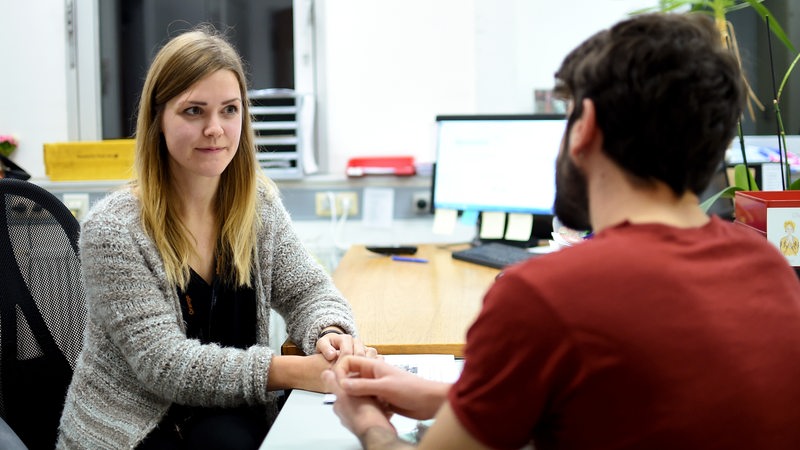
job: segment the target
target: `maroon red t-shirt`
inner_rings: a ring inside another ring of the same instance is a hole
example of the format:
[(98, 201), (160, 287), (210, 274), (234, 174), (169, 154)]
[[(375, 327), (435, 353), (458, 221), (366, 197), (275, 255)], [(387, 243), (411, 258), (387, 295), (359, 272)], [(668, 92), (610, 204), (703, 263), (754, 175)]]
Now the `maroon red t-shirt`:
[(800, 449), (800, 281), (776, 247), (752, 231), (714, 218), (707, 226), (686, 230), (660, 225), (622, 225), (603, 231), (586, 243), (523, 263), (507, 270), (487, 293), (481, 314), (468, 332), (463, 374), (451, 391), (448, 399), (461, 424), (477, 439), (490, 447), (515, 449), (533, 441), (537, 450), (574, 449)]

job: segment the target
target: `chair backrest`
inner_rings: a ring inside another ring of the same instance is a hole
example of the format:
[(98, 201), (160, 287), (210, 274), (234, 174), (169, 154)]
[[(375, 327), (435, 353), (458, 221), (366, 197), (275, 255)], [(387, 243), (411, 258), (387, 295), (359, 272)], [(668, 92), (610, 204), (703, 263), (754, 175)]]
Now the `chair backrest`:
[(26, 181), (0, 178), (0, 414), (30, 449), (54, 448), (58, 424), (75, 362), (82, 345), (86, 319), (85, 293), (80, 277), (78, 245), (79, 223), (61, 201), (45, 189)]

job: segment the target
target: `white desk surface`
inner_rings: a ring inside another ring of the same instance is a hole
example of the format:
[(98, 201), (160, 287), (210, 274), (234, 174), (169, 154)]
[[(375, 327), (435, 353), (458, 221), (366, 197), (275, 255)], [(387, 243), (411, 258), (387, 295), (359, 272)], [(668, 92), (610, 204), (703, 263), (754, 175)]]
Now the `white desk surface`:
[[(360, 441), (343, 426), (333, 410), (333, 405), (324, 403), (324, 394), (294, 389), (290, 394), (273, 425), (262, 444), (259, 450), (299, 450), (314, 449), (339, 450), (361, 450)], [(423, 378), (447, 382), (455, 382), (463, 368), (463, 359), (452, 359), (452, 355), (385, 355), (386, 361), (396, 366), (408, 368), (413, 366), (413, 371)], [(418, 421), (395, 414), (390, 420), (400, 436), (410, 437), (414, 434)]]
[[(295, 389), (290, 394), (280, 413), (261, 446), (259, 450), (300, 450), (315, 449), (338, 450), (360, 450), (361, 446), (357, 438), (343, 426), (333, 410), (333, 405), (323, 403), (324, 394), (316, 393)], [(395, 414), (391, 420), (400, 434), (412, 431), (418, 422)]]

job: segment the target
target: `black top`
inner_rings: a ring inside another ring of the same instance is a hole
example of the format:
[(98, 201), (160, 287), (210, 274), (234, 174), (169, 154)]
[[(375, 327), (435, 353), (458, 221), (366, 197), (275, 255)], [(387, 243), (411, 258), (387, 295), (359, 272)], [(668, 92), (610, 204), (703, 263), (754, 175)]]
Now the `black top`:
[(253, 287), (233, 287), (215, 277), (211, 285), (193, 270), (190, 269), (190, 279), (186, 292), (177, 289), (183, 316), (187, 329), (187, 337), (199, 340), (203, 343), (216, 343), (226, 347), (247, 348), (256, 344), (256, 297)]
[[(183, 319), (186, 323), (187, 337), (200, 340), (203, 344), (216, 343), (224, 347), (234, 347), (244, 349), (256, 344), (256, 296), (253, 287), (233, 287), (215, 277), (210, 286), (196, 271), (190, 269), (190, 280), (185, 292), (179, 287), (177, 291), (180, 301)], [(165, 442), (173, 445), (176, 440), (188, 442), (199, 432), (202, 436), (206, 429), (214, 429), (218, 433), (229, 433), (225, 425), (234, 422), (239, 425), (232, 426), (239, 433), (250, 433), (256, 443), (262, 441), (267, 431), (268, 425), (262, 406), (216, 407), (191, 406), (173, 403), (157, 427), (137, 446), (137, 450), (171, 448), (164, 445)]]

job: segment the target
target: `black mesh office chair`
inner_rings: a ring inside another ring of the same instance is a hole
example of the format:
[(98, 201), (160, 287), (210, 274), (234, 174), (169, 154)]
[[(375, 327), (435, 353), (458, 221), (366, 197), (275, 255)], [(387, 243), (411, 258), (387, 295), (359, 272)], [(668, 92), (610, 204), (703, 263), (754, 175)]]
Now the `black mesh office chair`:
[(28, 181), (0, 178), (0, 415), (30, 449), (54, 448), (60, 416), (76, 359), (81, 347), (86, 320), (85, 294), (79, 274), (78, 243), (79, 223), (59, 199), (44, 189)]

